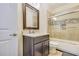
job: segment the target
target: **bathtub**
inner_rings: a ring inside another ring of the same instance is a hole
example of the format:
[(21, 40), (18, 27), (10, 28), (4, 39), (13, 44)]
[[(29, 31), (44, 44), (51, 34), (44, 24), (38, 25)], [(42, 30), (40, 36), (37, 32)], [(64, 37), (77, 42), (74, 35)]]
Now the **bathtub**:
[(55, 48), (60, 50), (63, 51), (76, 55), (78, 55), (79, 57), (79, 42), (72, 41), (60, 39), (52, 38), (50, 38), (50, 47), (55, 47)]

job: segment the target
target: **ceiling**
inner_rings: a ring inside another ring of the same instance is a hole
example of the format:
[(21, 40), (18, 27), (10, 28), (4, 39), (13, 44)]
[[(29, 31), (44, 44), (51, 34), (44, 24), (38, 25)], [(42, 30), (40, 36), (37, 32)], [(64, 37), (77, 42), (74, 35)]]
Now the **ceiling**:
[(67, 5), (67, 3), (48, 3), (49, 8), (54, 9), (58, 8), (62, 6)]

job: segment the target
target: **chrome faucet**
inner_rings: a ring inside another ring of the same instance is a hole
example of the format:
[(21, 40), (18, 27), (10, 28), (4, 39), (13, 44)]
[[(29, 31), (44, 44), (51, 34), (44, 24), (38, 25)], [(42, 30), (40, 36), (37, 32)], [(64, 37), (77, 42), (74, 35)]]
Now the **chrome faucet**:
[(34, 33), (36, 32), (33, 30), (29, 30), (29, 34)]

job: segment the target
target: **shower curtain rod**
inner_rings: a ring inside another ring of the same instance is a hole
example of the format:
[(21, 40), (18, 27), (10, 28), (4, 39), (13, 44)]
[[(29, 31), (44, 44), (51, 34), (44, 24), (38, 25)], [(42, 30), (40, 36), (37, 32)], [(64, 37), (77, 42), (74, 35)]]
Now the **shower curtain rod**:
[(49, 17), (48, 19), (55, 17), (64, 16), (62, 15), (70, 14), (74, 13), (79, 12), (79, 8), (78, 10), (76, 10), (68, 12), (61, 14)]

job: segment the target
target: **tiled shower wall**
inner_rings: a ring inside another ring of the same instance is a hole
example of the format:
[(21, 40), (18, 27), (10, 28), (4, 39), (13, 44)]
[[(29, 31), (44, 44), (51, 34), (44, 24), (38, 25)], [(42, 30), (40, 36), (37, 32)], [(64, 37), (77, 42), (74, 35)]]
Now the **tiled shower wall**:
[(68, 14), (56, 17), (56, 21), (60, 22), (58, 23), (57, 23), (53, 20), (55, 19), (50, 18), (48, 21), (48, 31), (50, 35), (51, 38), (56, 38), (60, 39), (67, 40), (79, 41), (79, 12), (75, 12), (75, 13)]

